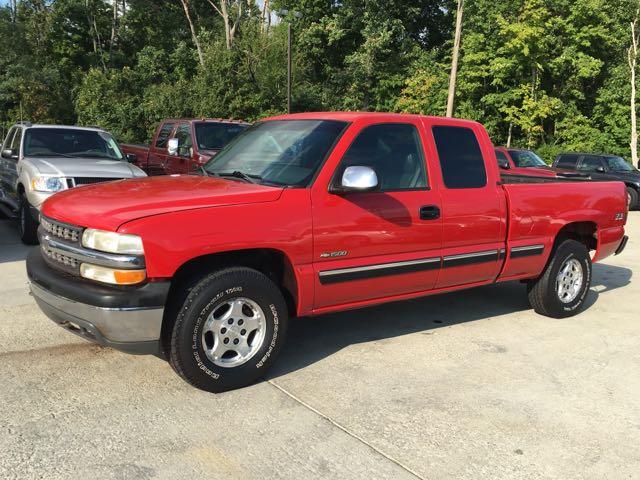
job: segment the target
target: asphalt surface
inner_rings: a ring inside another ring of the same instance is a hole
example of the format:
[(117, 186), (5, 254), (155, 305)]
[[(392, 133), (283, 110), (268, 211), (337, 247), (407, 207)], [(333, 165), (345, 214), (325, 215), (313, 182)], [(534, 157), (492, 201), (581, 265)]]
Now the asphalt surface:
[(640, 289), (631, 272), (640, 260), (640, 212), (632, 213), (628, 229), (631, 238), (625, 253), (594, 267), (594, 277), (586, 311), (568, 320), (554, 320), (536, 315), (528, 306), (524, 285), (512, 283), (293, 322), (286, 349), (266, 382), (218, 396), (195, 390), (179, 379), (165, 362), (153, 357), (136, 357), (94, 346), (54, 325), (38, 309), (27, 291), (24, 259), (28, 250), (19, 243), (13, 224), (0, 220), (0, 479), (327, 479), (376, 478), (401, 479), (640, 478), (640, 328), (637, 323)]

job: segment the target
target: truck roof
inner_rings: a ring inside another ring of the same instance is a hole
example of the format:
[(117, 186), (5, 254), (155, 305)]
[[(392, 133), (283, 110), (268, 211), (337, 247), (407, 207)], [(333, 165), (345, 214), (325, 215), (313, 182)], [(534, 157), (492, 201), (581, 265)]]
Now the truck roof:
[(46, 128), (69, 129), (81, 130), (94, 131), (106, 131), (102, 128), (97, 126), (80, 126), (68, 125), (46, 124), (32, 124), (23, 122), (21, 123), (19, 122), (14, 125), (19, 125), (28, 128)]
[(361, 120), (374, 119), (385, 119), (385, 121), (392, 121), (395, 119), (399, 121), (405, 119), (416, 118), (436, 120), (441, 121), (445, 119), (449, 122), (470, 125), (478, 125), (475, 121), (463, 119), (421, 115), (415, 114), (398, 113), (368, 112), (355, 111), (353, 112), (309, 112), (289, 114), (282, 115), (265, 118), (264, 120), (284, 120), (288, 119), (293, 120), (297, 119), (302, 120), (334, 120), (350, 122)]
[(214, 118), (206, 118), (167, 118), (163, 119), (160, 123), (173, 122), (201, 122), (224, 123), (240, 124), (247, 125), (251, 123), (243, 120), (232, 119)]

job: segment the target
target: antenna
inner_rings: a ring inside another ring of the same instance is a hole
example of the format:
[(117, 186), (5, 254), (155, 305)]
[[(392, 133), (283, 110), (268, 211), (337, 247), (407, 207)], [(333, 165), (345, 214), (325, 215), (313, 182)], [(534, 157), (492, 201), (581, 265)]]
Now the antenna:
[(20, 123), (22, 123), (23, 119), (23, 112), (22, 105), (22, 101), (19, 102), (20, 118)]

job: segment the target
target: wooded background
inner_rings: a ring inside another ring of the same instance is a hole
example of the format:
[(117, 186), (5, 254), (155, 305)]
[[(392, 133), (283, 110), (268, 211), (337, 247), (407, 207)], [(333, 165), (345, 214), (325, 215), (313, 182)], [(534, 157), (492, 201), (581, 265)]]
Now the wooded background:
[[(441, 115), (445, 113), (457, 2), (444, 0), (135, 0), (5, 0), (9, 3), (0, 8), (0, 124), (5, 128), (20, 118), (41, 122), (99, 125), (109, 130), (121, 141), (147, 141), (158, 121), (165, 117), (227, 117), (250, 120), (286, 111), (287, 40), (286, 23), (291, 22), (293, 34), (293, 111), (330, 110), (393, 111)], [(601, 151), (623, 155), (630, 160), (632, 68), (636, 69), (631, 29), (638, 10), (638, 0), (467, 0), (465, 4), (455, 109), (455, 116), (484, 122), (497, 145), (510, 141), (515, 146), (535, 148), (548, 162), (561, 150)]]

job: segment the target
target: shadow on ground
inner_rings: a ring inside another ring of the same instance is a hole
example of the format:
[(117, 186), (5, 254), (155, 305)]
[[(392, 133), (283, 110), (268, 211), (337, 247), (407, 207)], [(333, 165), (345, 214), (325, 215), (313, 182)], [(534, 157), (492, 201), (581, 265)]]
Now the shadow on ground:
[[(293, 320), (290, 325), (287, 340), (280, 357), (269, 374), (269, 378), (275, 378), (308, 366), (350, 345), (386, 339), (419, 332), (427, 333), (439, 328), (474, 321), (489, 321), (494, 317), (530, 309), (525, 285), (518, 282), (508, 282), (452, 293), (427, 297), (401, 302), (396, 302), (368, 308)], [(585, 308), (592, 306), (601, 294), (629, 285), (632, 275), (631, 269), (610, 265), (594, 264), (592, 287), (588, 295)]]
[(15, 222), (7, 219), (0, 219), (0, 263), (21, 261), (26, 259), (27, 256), (32, 247), (24, 246), (20, 240)]

